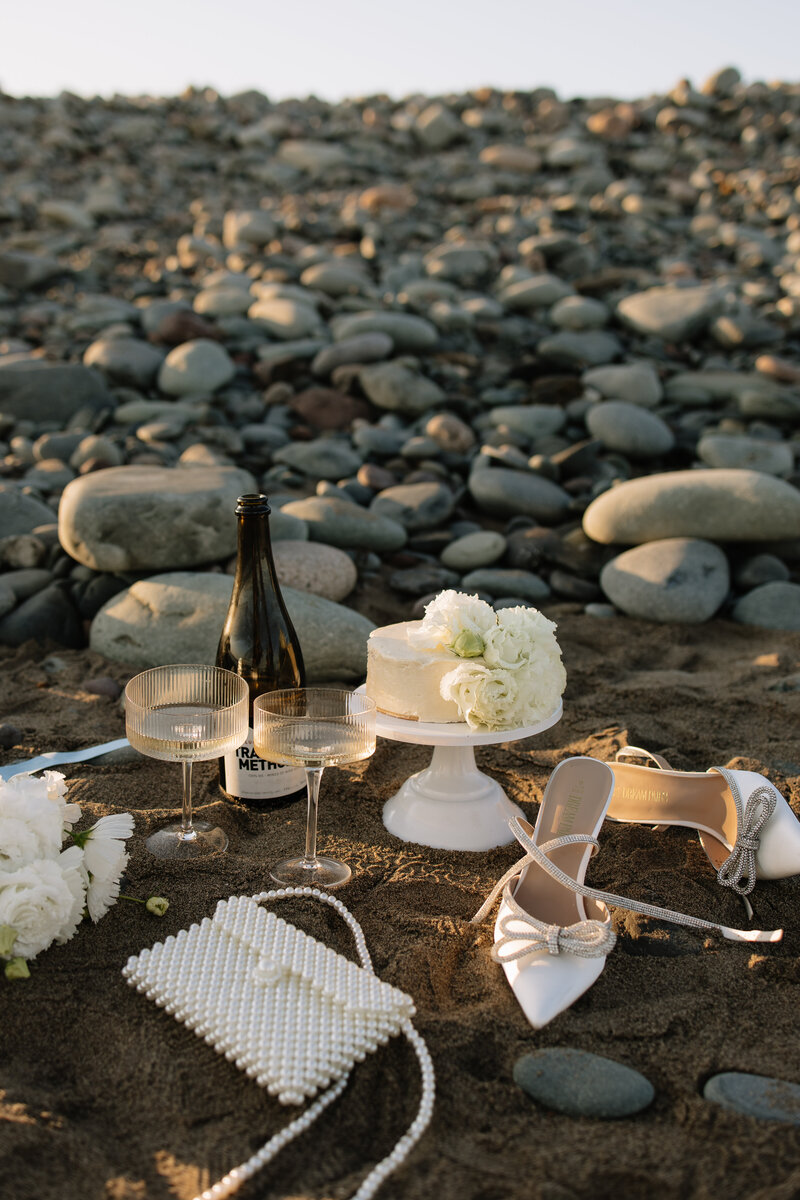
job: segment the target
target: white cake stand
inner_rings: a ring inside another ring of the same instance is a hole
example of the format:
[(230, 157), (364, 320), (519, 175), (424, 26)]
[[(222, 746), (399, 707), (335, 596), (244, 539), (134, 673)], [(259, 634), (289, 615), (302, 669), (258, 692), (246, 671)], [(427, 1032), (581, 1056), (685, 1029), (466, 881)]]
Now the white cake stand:
[[(465, 723), (427, 723), (397, 718), (378, 712), (376, 722), (377, 736), (400, 742), (433, 746), (434, 750), (430, 766), (408, 778), (397, 793), (386, 802), (383, 811), (384, 824), (391, 833), (403, 840), (442, 849), (481, 851), (507, 844), (514, 840), (507, 823), (510, 816), (524, 816), (496, 781), (478, 770), (475, 762), (474, 747), (520, 740), (541, 733), (559, 721), (563, 711), (561, 702), (549, 716), (535, 724), (508, 730), (476, 733)], [(364, 693), (363, 685), (356, 691)]]

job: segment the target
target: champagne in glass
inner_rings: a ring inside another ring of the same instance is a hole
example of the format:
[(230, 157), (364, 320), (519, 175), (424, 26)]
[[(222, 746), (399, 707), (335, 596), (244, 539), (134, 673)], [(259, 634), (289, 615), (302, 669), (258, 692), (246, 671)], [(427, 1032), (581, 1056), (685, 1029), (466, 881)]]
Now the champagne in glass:
[(157, 857), (186, 859), (225, 850), (229, 841), (223, 830), (208, 823), (192, 820), (191, 781), (192, 762), (214, 758), (241, 745), (248, 734), (248, 689), (245, 681), (231, 672), (207, 665), (179, 664), (144, 671), (130, 680), (125, 690), (126, 730), (131, 745), (147, 756), (183, 764), (183, 801), (181, 821), (156, 831), (146, 840), (147, 849)]
[(375, 749), (375, 703), (365, 696), (338, 689), (304, 688), (272, 692), (257, 698), (254, 707), (254, 744), (257, 753), (266, 760), (305, 767), (307, 786), (307, 819), (305, 852), (303, 856), (281, 861), (270, 870), (272, 879), (285, 886), (324, 886), (330, 888), (340, 886), (350, 880), (351, 872), (347, 865), (330, 858), (317, 855), (316, 846), (319, 785), (324, 767), (355, 762), (371, 756)]

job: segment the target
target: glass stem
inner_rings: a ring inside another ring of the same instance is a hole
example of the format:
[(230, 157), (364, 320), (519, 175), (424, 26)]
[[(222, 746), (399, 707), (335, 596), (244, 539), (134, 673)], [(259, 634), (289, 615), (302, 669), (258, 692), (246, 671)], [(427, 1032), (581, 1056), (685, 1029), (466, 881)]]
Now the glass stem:
[(322, 767), (306, 768), (307, 796), (307, 820), (305, 852), (303, 866), (309, 868), (314, 868), (318, 866), (316, 850), (318, 803), (319, 790), (323, 769)]
[(183, 792), (180, 839), (187, 841), (194, 841), (197, 836), (192, 824), (192, 802), (191, 798), (192, 778), (192, 761), (183, 760)]

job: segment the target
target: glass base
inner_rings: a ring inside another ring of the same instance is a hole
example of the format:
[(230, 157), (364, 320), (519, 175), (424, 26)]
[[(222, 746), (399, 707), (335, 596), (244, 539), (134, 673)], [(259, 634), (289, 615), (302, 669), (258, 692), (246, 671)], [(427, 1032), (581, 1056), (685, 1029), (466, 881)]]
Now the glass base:
[(351, 869), (345, 864), (324, 856), (319, 856), (313, 861), (308, 861), (301, 857), (279, 861), (270, 870), (270, 877), (277, 883), (283, 886), (309, 886), (324, 887), (330, 889), (342, 886), (351, 879)]
[(228, 846), (228, 838), (222, 829), (215, 827), (204, 821), (194, 821), (190, 837), (185, 835), (180, 823), (171, 824), (156, 831), (147, 838), (145, 845), (149, 852), (157, 858), (165, 859), (184, 860), (197, 858), (226, 850)]

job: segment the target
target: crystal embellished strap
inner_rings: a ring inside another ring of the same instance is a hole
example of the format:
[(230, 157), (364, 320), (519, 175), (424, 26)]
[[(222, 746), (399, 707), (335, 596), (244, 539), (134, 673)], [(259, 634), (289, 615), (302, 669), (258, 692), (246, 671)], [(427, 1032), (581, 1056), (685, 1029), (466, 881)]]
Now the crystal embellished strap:
[[(640, 902), (618, 895), (593, 889), (579, 883), (555, 865), (547, 856), (546, 849), (555, 847), (555, 843), (565, 843), (569, 840), (580, 841), (592, 840), (578, 835), (569, 835), (569, 838), (555, 839), (540, 848), (524, 830), (518, 818), (511, 818), (508, 823), (512, 831), (533, 860), (562, 885), (585, 897), (654, 918), (702, 930), (717, 932), (729, 940), (744, 942), (780, 942), (784, 930), (763, 931), (759, 930), (742, 930), (725, 926), (688, 915)], [(477, 921), (485, 909), (485, 904), (473, 920)]]
[[(400, 1027), (412, 1045), (420, 1066), (422, 1082), (422, 1092), (417, 1116), (389, 1154), (371, 1170), (353, 1196), (352, 1200), (370, 1200), (387, 1177), (402, 1164), (427, 1127), (432, 1117), (435, 1092), (435, 1081), (432, 1061), (426, 1044), (406, 1016), (400, 1023)], [(194, 1200), (222, 1200), (236, 1192), (243, 1183), (271, 1161), (281, 1149), (311, 1125), (320, 1113), (342, 1093), (349, 1079), (346, 1075), (315, 1100), (304, 1113), (271, 1138), (263, 1147), (243, 1163), (234, 1168), (216, 1183), (198, 1195)], [(333, 895), (310, 887), (286, 887), (256, 894), (251, 899), (256, 902), (293, 897), (311, 897), (329, 905), (342, 917), (353, 933), (356, 949), (364, 970), (374, 975), (374, 971), (362, 929), (345, 905)]]

